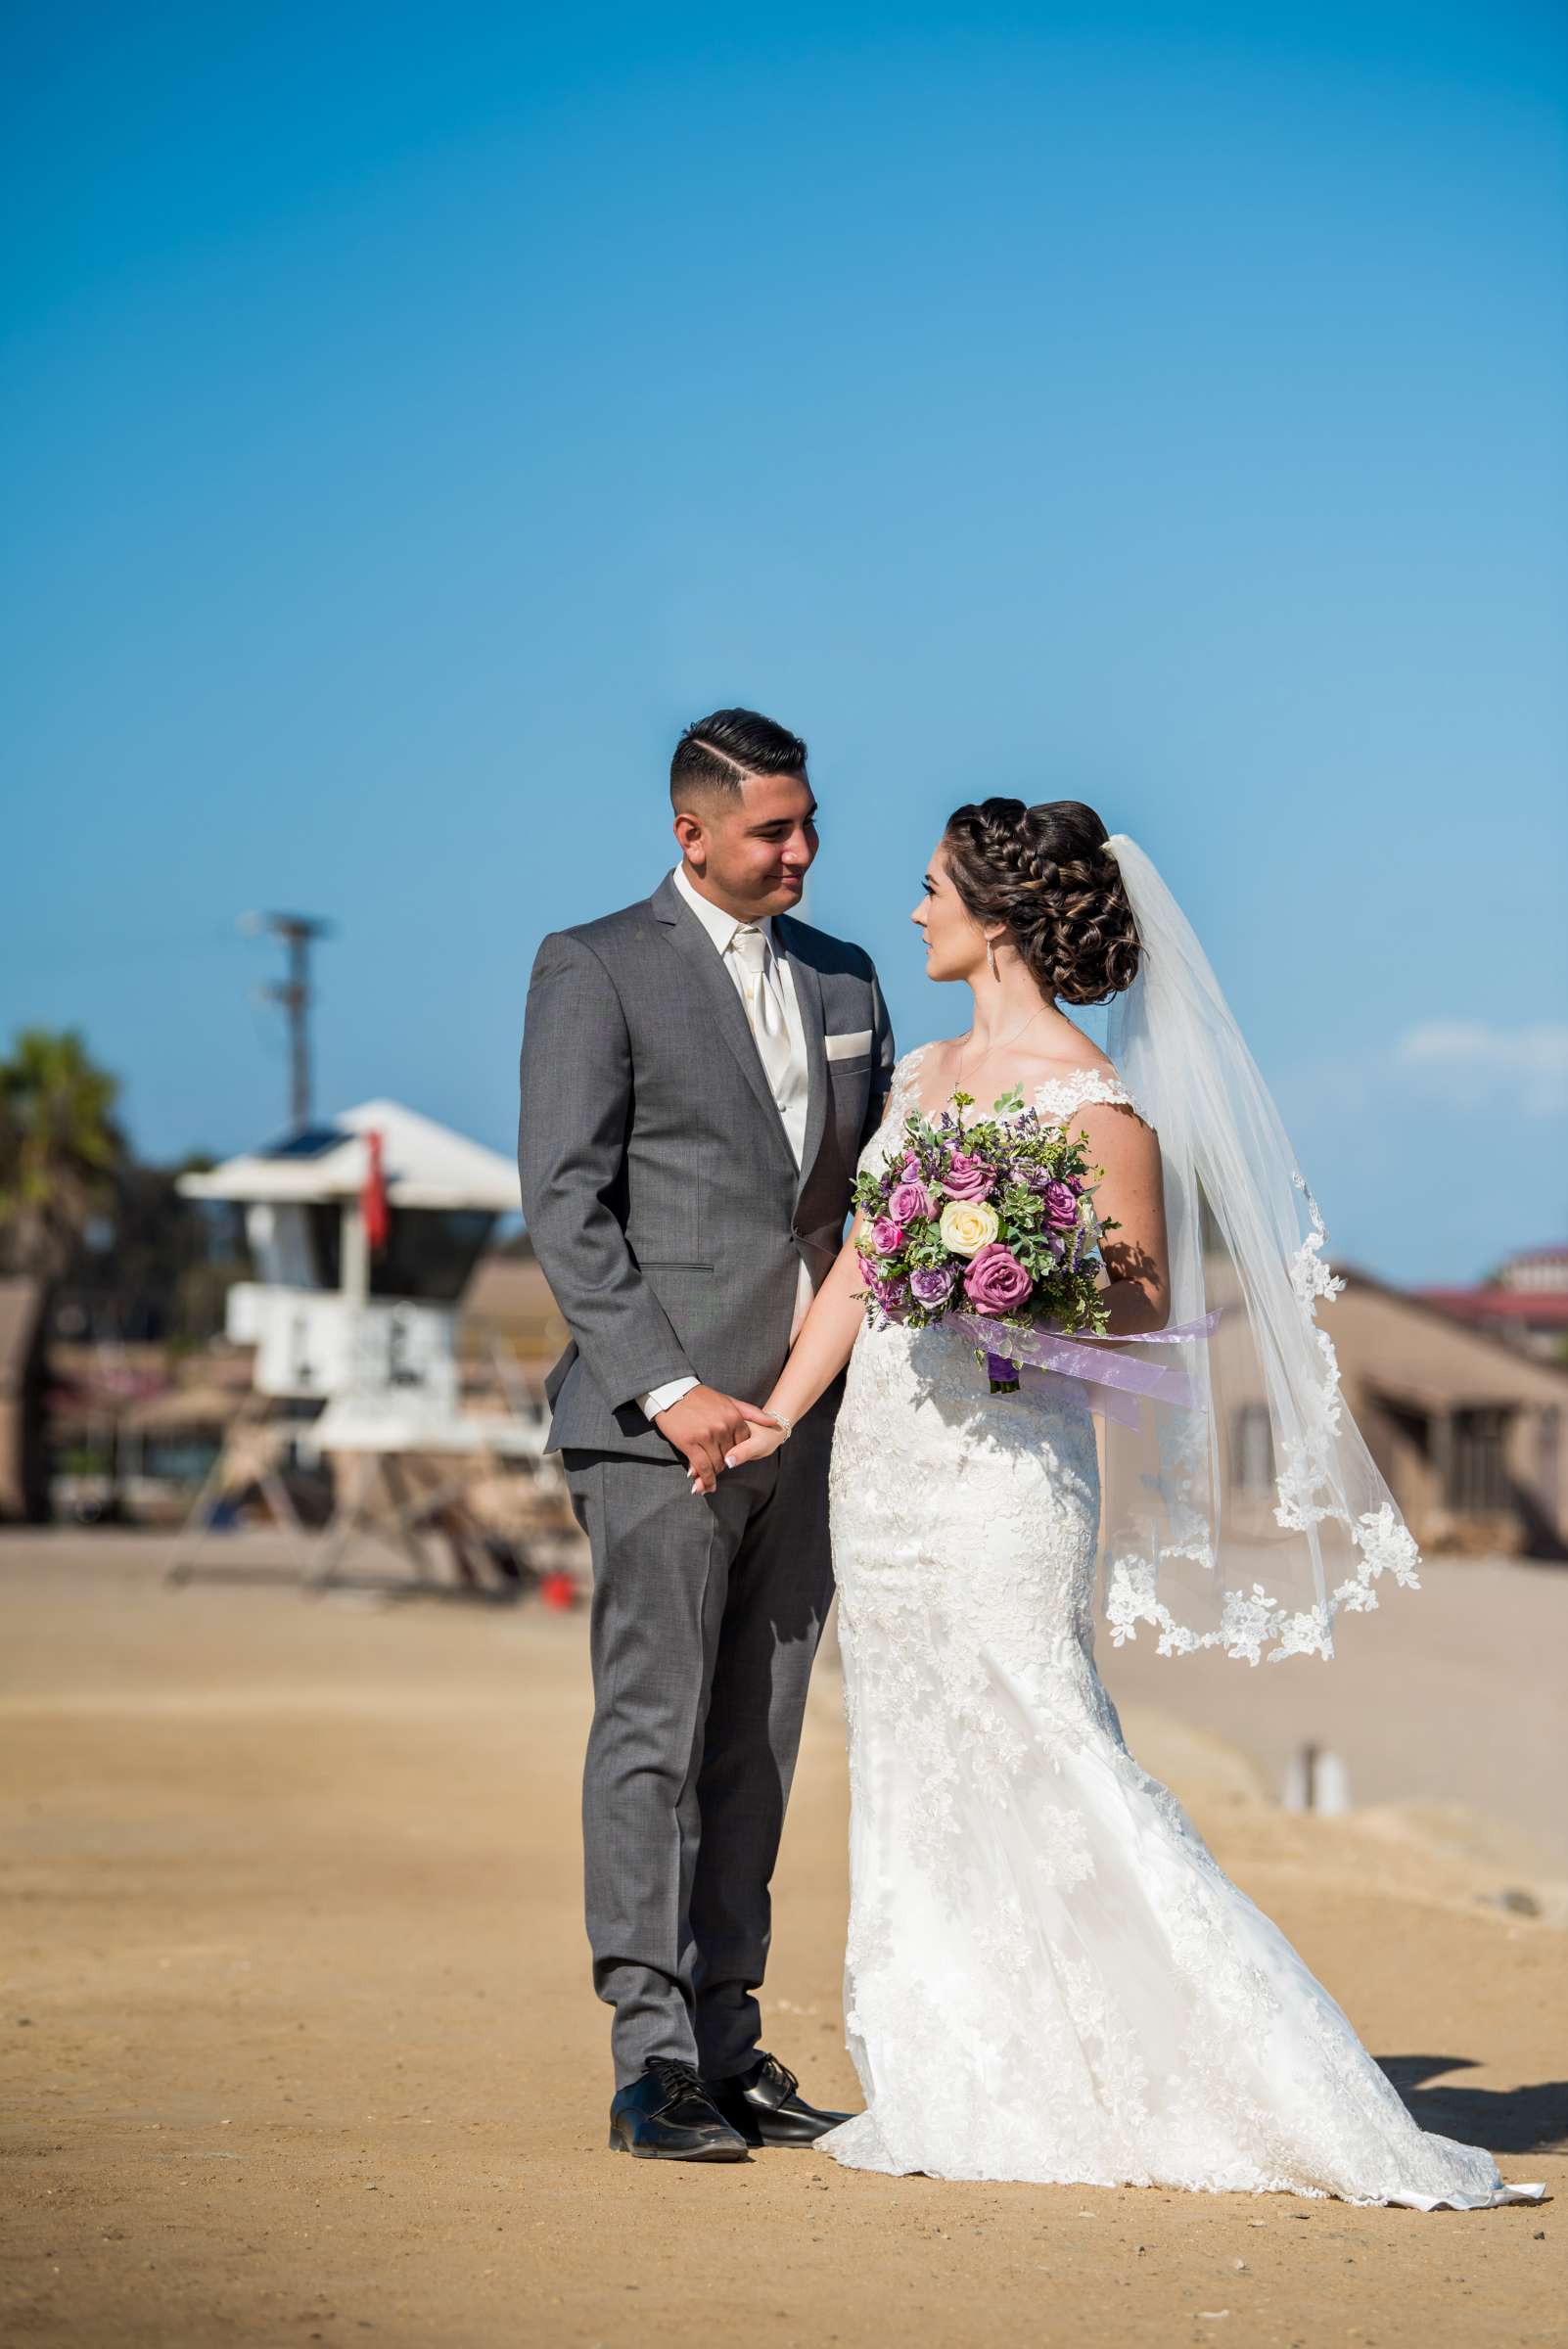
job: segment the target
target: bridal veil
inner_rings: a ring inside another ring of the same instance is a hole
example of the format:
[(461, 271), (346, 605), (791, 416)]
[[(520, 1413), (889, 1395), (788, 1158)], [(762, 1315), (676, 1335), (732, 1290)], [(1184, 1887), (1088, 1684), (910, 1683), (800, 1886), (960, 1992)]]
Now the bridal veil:
[(1160, 1136), (1175, 1326), (1220, 1313), (1214, 1334), (1160, 1347), (1190, 1374), (1197, 1407), (1144, 1401), (1135, 1426), (1106, 1421), (1102, 1568), (1106, 1610), (1117, 1644), (1149, 1624), (1164, 1654), (1213, 1647), (1252, 1663), (1303, 1654), (1332, 1656), (1335, 1617), (1375, 1607), (1380, 1578), (1415, 1587), (1418, 1550), (1342, 1398), (1334, 1347), (1316, 1313), (1342, 1286), (1323, 1260), (1324, 1227), (1274, 1105), (1195, 934), (1145, 852), (1120, 833), (1106, 844), (1121, 872), (1143, 947), (1138, 978), (1113, 1002), (1108, 1049), (1127, 1086)]

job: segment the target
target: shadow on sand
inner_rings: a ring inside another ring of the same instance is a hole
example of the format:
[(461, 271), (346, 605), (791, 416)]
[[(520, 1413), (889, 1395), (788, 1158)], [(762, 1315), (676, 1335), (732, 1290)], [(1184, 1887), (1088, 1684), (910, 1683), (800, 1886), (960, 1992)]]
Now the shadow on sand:
[(1568, 2081), (1544, 2082), (1504, 2092), (1464, 2086), (1422, 2087), (1422, 2082), (1476, 2067), (1476, 2058), (1415, 2054), (1378, 2058), (1380, 2066), (1420, 2127), (1489, 2150), (1496, 2155), (1568, 2149)]

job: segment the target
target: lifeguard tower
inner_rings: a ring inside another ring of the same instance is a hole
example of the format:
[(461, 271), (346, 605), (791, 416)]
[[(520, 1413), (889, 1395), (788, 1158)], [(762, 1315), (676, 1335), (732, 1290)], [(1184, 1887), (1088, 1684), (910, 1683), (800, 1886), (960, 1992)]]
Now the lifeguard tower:
[[(280, 1433), (300, 1452), (333, 1459), (337, 1499), (326, 1533), (311, 1542), (303, 1578), (316, 1586), (344, 1580), (344, 1554), (358, 1535), (391, 1536), (424, 1589), (432, 1585), (420, 1534), (433, 1526), (445, 1536), (461, 1568), (459, 1497), (479, 1466), (542, 1459), (545, 1417), (513, 1388), (506, 1409), (493, 1415), (464, 1411), (456, 1341), (463, 1294), (499, 1219), (520, 1209), (517, 1168), (497, 1154), (394, 1102), (380, 1099), (292, 1130), (265, 1148), (178, 1179), (182, 1196), (240, 1204), (256, 1278), (230, 1287), (226, 1308), (227, 1338), (255, 1348), (253, 1405), (199, 1498), (169, 1572), (179, 1582), (197, 1572), (216, 1515), (235, 1487), (258, 1488), (293, 1536), (303, 1537), (276, 1464)], [(451, 1473), (417, 1492), (405, 1471), (412, 1458), (449, 1457)]]

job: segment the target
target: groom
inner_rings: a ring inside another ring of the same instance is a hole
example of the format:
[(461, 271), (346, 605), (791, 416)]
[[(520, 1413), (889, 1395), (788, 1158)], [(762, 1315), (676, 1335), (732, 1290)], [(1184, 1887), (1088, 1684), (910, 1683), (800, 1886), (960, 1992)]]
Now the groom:
[(740, 2159), (749, 2145), (809, 2142), (843, 2117), (807, 2104), (792, 2074), (759, 2048), (761, 1985), (770, 1934), (769, 1885), (795, 1761), (810, 1666), (832, 1590), (825, 1482), (838, 1389), (832, 1388), (770, 1458), (725, 1471), (724, 1454), (757, 1419), (812, 1296), (840, 1249), (856, 1157), (882, 1113), (895, 1054), (874, 968), (864, 953), (792, 918), (818, 844), (804, 742), (754, 712), (726, 709), (686, 729), (673, 756), (670, 790), (681, 861), (647, 900), (542, 941), (531, 976), (522, 1057), (520, 1162), (527, 1226), (572, 1339), (546, 1385), (574, 1508), (590, 1543), (595, 1577), (590, 1640), (595, 1698), (583, 1791), (587, 1920), (597, 1993), (615, 2007), (610, 2145), (644, 2157)]

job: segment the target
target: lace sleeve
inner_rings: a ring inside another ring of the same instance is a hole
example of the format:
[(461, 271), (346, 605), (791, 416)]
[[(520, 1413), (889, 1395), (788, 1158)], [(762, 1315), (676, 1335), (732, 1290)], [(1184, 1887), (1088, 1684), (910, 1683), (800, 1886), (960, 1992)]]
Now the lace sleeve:
[(1048, 1080), (1037, 1089), (1033, 1103), (1042, 1116), (1057, 1122), (1065, 1121), (1077, 1111), (1090, 1105), (1128, 1107), (1146, 1124), (1150, 1123), (1137, 1102), (1114, 1072), (1109, 1074), (1097, 1069), (1084, 1069), (1059, 1079)]
[(915, 1074), (929, 1047), (927, 1043), (913, 1048), (899, 1059), (893, 1073), (883, 1124), (886, 1128), (907, 1111), (914, 1088)]
[(861, 1150), (857, 1172), (880, 1171), (898, 1142), (914, 1088), (914, 1074), (928, 1047), (921, 1044), (902, 1056), (895, 1065), (881, 1122)]

